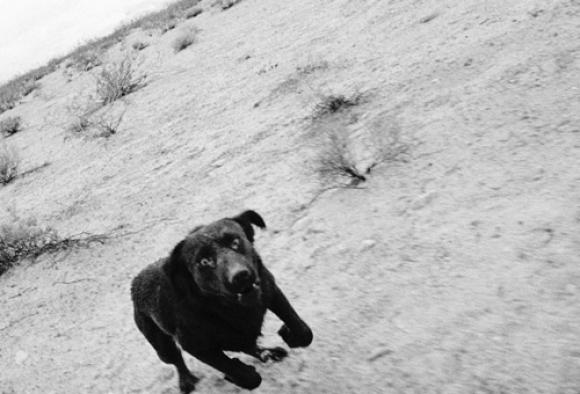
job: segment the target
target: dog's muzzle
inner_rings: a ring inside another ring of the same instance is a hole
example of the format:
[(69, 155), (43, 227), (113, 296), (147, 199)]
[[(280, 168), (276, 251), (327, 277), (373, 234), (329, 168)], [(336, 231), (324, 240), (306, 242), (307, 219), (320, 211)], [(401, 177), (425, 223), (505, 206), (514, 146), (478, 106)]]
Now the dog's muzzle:
[(245, 291), (236, 293), (236, 297), (238, 302), (241, 303), (245, 303), (252, 300), (258, 295), (260, 288), (259, 283), (255, 282)]

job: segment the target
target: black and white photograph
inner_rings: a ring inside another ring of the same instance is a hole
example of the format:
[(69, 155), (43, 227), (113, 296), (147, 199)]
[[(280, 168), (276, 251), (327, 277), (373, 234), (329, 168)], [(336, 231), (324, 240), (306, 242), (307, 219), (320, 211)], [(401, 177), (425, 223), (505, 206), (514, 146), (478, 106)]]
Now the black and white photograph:
[(0, 0), (0, 394), (530, 394), (580, 394), (580, 0), (357, 0)]

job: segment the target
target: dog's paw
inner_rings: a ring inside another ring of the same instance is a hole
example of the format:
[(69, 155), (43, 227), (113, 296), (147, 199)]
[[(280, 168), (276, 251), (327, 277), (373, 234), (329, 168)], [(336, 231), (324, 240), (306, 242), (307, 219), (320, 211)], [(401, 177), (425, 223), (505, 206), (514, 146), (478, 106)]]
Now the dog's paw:
[(288, 352), (284, 348), (280, 347), (276, 347), (272, 348), (262, 348), (258, 349), (257, 355), (260, 361), (265, 362), (272, 360), (272, 361), (277, 362), (282, 360), (288, 356)]
[(188, 394), (195, 390), (196, 383), (200, 381), (199, 380), (198, 378), (191, 374), (187, 375), (180, 375), (179, 378), (179, 384), (180, 392), (183, 394)]
[(313, 334), (308, 326), (304, 325), (301, 330), (291, 331), (285, 324), (279, 329), (278, 333), (282, 338), (289, 346), (293, 348), (298, 347), (306, 347), (310, 345), (313, 339)]
[(229, 375), (225, 375), (225, 379), (243, 388), (248, 390), (252, 390), (260, 386), (262, 380), (261, 376), (257, 373), (255, 367), (247, 365), (241, 362), (238, 359), (234, 358), (232, 360), (238, 364), (235, 372)]

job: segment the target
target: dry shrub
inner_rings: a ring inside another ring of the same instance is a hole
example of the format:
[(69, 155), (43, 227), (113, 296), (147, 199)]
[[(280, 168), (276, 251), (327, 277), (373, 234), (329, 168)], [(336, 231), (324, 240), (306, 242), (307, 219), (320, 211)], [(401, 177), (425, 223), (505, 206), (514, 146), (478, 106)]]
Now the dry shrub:
[(160, 30), (162, 34), (175, 28), (179, 21), (188, 18), (192, 11), (194, 6), (198, 5), (201, 2), (198, 0), (182, 0), (172, 3), (165, 9), (146, 15), (142, 18), (132, 23), (132, 26), (136, 27), (140, 27), (145, 30), (156, 29)]
[(173, 41), (172, 46), (176, 53), (181, 51), (185, 49), (191, 45), (196, 41), (197, 33), (198, 35), (198, 29), (193, 28), (185, 32), (179, 36)]
[(92, 50), (87, 50), (74, 55), (70, 63), (77, 71), (84, 72), (89, 71), (94, 68), (98, 66), (102, 65), (101, 54), (96, 51)]
[(12, 117), (8, 117), (0, 121), (0, 134), (7, 136), (13, 135), (14, 134), (21, 130), (21, 116), (14, 116)]
[(339, 183), (354, 186), (366, 181), (372, 170), (377, 166), (384, 163), (403, 160), (409, 149), (409, 145), (402, 141), (400, 128), (396, 122), (386, 125), (382, 122), (376, 122), (369, 128), (364, 129), (365, 133), (355, 141), (346, 123), (342, 120), (327, 122), (317, 128), (318, 134), (318, 151), (315, 163), (315, 170), (323, 183)]
[(21, 99), (40, 87), (41, 85), (31, 77), (26, 75), (25, 76), (19, 77), (1, 86), (0, 87), (0, 114), (13, 108), (18, 104), (19, 104)]
[(99, 106), (95, 106), (92, 102), (92, 97), (89, 97), (84, 105), (81, 99), (77, 99), (67, 107), (67, 111), (72, 118), (72, 122), (68, 125), (67, 130), (70, 135), (76, 136), (80, 135), (84, 136), (103, 137), (107, 138), (117, 133), (126, 111), (125, 107), (119, 110), (117, 110), (111, 106), (103, 108)]
[(82, 134), (91, 127), (91, 123), (90, 116), (100, 108), (100, 104), (94, 102), (94, 97), (90, 96), (84, 98), (77, 95), (66, 107), (66, 111), (72, 119), (71, 123), (67, 127), (67, 131), (74, 135)]
[(141, 41), (135, 41), (134, 43), (133, 41), (132, 48), (135, 50), (140, 51), (148, 47), (149, 45), (148, 43)]
[(241, 0), (218, 0), (213, 3), (213, 6), (216, 6), (222, 9), (222, 10), (226, 10), (241, 2)]
[(4, 185), (9, 183), (16, 178), (18, 171), (18, 167), (20, 163), (20, 156), (15, 148), (6, 144), (2, 144), (0, 147), (0, 184)]
[(93, 126), (97, 131), (96, 137), (102, 137), (107, 138), (117, 133), (119, 129), (121, 123), (124, 117), (125, 112), (124, 110), (121, 112), (113, 113), (112, 111), (98, 114), (95, 115), (91, 121)]
[(91, 124), (90, 120), (87, 116), (83, 114), (79, 114), (79, 115), (75, 117), (71, 124), (68, 126), (67, 130), (73, 134), (80, 134), (84, 132), (90, 128)]
[(366, 181), (366, 177), (359, 170), (356, 165), (354, 151), (346, 128), (335, 124), (334, 127), (324, 128), (322, 131), (320, 149), (316, 161), (315, 168), (322, 182), (326, 183), (341, 182), (345, 182), (351, 185), (357, 185), (358, 183)]
[(43, 254), (52, 253), (69, 249), (75, 247), (86, 247), (95, 242), (104, 243), (107, 237), (104, 235), (95, 235), (81, 234), (64, 238), (59, 235), (56, 230), (49, 226), (40, 226), (35, 219), (30, 219), (22, 220), (13, 214), (8, 224), (4, 224), (0, 225), (0, 276), (19, 262), (28, 258), (36, 258)]
[(394, 117), (387, 117), (376, 120), (370, 127), (369, 140), (367, 148), (371, 153), (370, 160), (366, 167), (365, 173), (370, 174), (375, 167), (383, 163), (401, 161), (406, 161), (409, 152), (410, 146), (403, 138), (400, 125)]
[(110, 64), (103, 69), (96, 77), (96, 92), (101, 104), (106, 105), (115, 101), (139, 89), (145, 85), (145, 81), (146, 75), (138, 73), (132, 59), (129, 56), (119, 62)]
[(196, 17), (202, 13), (203, 12), (202, 8), (195, 6), (191, 8), (186, 10), (185, 11), (184, 15), (186, 19), (190, 19)]
[(0, 114), (13, 108), (17, 105), (21, 97), (20, 91), (13, 87), (7, 86), (3, 86), (0, 90)]
[(315, 105), (312, 116), (313, 121), (319, 120), (325, 117), (339, 112), (345, 109), (359, 105), (362, 101), (362, 94), (356, 94), (349, 97), (342, 95), (329, 95), (323, 98), (319, 103)]

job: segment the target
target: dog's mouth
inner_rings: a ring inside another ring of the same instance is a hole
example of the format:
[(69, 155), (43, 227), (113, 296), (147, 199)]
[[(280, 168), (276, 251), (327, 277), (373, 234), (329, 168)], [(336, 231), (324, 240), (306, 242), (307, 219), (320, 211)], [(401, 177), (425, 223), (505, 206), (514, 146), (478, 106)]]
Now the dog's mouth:
[(260, 285), (258, 281), (256, 281), (241, 292), (235, 293), (236, 299), (239, 303), (246, 303), (255, 299), (257, 294), (259, 293)]

